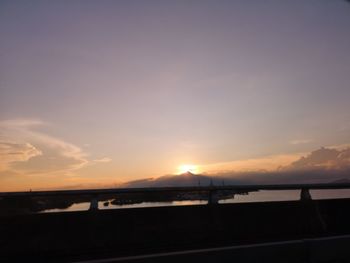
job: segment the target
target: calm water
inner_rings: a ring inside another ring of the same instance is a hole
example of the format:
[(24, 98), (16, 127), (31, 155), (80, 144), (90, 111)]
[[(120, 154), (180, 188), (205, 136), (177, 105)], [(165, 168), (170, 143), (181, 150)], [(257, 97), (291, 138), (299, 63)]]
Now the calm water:
[[(100, 201), (98, 205), (98, 206), (100, 210), (113, 209), (139, 208), (146, 207), (151, 207), (172, 206), (194, 205), (202, 205), (207, 204), (207, 201), (204, 201), (196, 200), (194, 201), (184, 201), (162, 202), (145, 202), (136, 204), (120, 205), (114, 205), (110, 203), (107, 207), (102, 204), (106, 202), (107, 201)], [(66, 209), (50, 209), (42, 211), (43, 212), (62, 212), (77, 211), (81, 211), (88, 210), (90, 206), (90, 202), (85, 202), (81, 203), (76, 203)], [(111, 201), (113, 200), (108, 200)]]
[[(278, 201), (298, 200), (300, 197), (300, 190), (288, 190), (286, 191), (264, 191), (252, 192), (247, 195), (236, 195), (234, 199), (220, 200), (219, 203), (236, 203), (255, 202)], [(207, 201), (194, 200), (196, 201), (184, 201), (162, 202), (145, 202), (137, 204), (121, 205), (114, 205), (110, 203), (107, 207), (103, 205), (104, 201), (99, 202), (99, 209), (103, 210), (108, 209), (121, 209), (132, 208), (151, 207), (172, 206), (195, 205), (203, 205), (207, 204)], [(350, 189), (346, 189), (342, 190), (310, 190), (313, 199), (325, 199), (346, 198), (350, 198)], [(89, 210), (90, 203), (88, 202), (74, 204), (66, 209), (50, 209), (43, 211), (44, 213), (51, 212), (59, 212), (80, 211)]]

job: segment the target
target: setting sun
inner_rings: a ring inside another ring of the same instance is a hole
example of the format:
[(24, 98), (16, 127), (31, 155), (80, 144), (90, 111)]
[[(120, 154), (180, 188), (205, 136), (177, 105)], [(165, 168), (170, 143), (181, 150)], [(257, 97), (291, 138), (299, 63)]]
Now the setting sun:
[(198, 167), (197, 165), (187, 164), (183, 165), (180, 165), (178, 168), (178, 173), (180, 174), (189, 172), (193, 173), (197, 173), (199, 172)]

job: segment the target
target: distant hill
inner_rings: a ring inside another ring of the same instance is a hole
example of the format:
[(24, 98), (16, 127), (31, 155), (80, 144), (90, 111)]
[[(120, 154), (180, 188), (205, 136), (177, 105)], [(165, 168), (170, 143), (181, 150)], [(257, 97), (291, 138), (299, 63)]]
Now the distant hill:
[(337, 180), (330, 182), (331, 183), (340, 183), (338, 184), (344, 183), (345, 184), (346, 183), (350, 183), (350, 180), (345, 178)]
[(212, 177), (206, 175), (196, 174), (189, 172), (177, 175), (167, 175), (156, 178), (150, 178), (132, 181), (126, 183), (121, 186), (122, 187), (138, 188), (141, 187), (157, 187), (190, 186), (207, 186), (211, 184), (212, 181), (213, 185), (234, 184), (239, 184), (243, 183), (230, 178)]
[(269, 173), (263, 172), (239, 174), (224, 174), (218, 175), (196, 174), (189, 172), (177, 175), (167, 175), (156, 178), (149, 178), (131, 181), (130, 181), (118, 186), (124, 188), (162, 187), (193, 186), (207, 186), (211, 184), (211, 181), (215, 186), (224, 185), (271, 184), (306, 183), (350, 183), (350, 179), (346, 178), (343, 173), (337, 174), (334, 181), (324, 180), (331, 175), (327, 174), (323, 174), (319, 171), (310, 171), (307, 173), (299, 171), (291, 171), (289, 172), (281, 172)]

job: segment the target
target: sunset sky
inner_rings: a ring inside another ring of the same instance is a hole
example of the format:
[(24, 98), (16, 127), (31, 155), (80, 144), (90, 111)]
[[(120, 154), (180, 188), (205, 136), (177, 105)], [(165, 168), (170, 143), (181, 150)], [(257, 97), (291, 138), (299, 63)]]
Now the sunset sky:
[(317, 153), (323, 155), (313, 165), (319, 169), (346, 169), (350, 167), (350, 110), (350, 3), (340, 0), (312, 0), (308, 1), (284, 0), (228, 1), (224, 0), (124, 1), (3, 1), (0, 7), (0, 191), (77, 187), (100, 187), (117, 185), (126, 181), (178, 173), (184, 164), (195, 166), (198, 173), (213, 173), (243, 171), (274, 171), (283, 167), (296, 167), (293, 162), (322, 147), (337, 149), (338, 153), (333, 159), (325, 149)]

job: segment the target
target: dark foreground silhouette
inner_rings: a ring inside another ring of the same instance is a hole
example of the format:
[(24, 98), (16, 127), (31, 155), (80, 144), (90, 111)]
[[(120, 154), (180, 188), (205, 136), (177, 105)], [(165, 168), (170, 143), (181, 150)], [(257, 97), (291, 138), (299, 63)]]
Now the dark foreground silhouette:
[[(99, 258), (130, 256), (216, 247), (313, 238), (350, 234), (350, 199), (340, 199), (336, 200), (274, 202), (171, 207), (143, 208), (39, 214), (0, 216), (0, 262), (9, 262), (13, 261), (22, 262), (67, 262)], [(285, 249), (279, 254), (275, 252), (269, 262), (277, 262), (283, 258), (283, 262), (306, 262), (300, 260), (310, 256), (305, 248), (300, 248), (300, 258), (292, 251)], [(327, 246), (327, 250), (319, 250), (341, 260), (349, 256), (340, 251), (331, 246)], [(255, 259), (246, 262), (263, 262)], [(311, 262), (324, 262), (322, 261), (307, 261)], [(163, 258), (167, 262), (172, 262)]]

